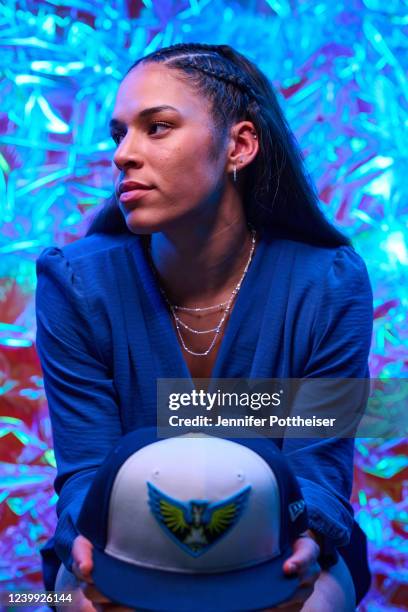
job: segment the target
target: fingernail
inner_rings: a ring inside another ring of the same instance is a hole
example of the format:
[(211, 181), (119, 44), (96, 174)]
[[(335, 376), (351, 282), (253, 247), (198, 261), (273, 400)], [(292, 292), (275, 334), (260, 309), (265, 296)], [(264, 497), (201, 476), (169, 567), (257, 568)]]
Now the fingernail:
[(79, 567), (79, 569), (81, 573), (81, 574), (85, 576), (87, 572), (86, 566), (83, 564), (82, 563)]
[(291, 572), (295, 572), (297, 568), (297, 567), (296, 563), (291, 562), (290, 564), (289, 562), (289, 571)]

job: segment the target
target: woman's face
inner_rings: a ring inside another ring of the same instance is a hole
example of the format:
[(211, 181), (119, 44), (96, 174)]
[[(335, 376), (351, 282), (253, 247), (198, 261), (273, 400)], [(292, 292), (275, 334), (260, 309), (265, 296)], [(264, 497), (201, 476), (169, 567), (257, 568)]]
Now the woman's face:
[(151, 233), (173, 227), (183, 219), (188, 224), (208, 214), (212, 216), (223, 192), (226, 181), (227, 149), (219, 146), (207, 100), (184, 81), (177, 77), (177, 72), (160, 64), (140, 64), (126, 76), (119, 88), (111, 122), (111, 133), (117, 145), (113, 160), (115, 186), (119, 207), (124, 215), (129, 229), (135, 233)]

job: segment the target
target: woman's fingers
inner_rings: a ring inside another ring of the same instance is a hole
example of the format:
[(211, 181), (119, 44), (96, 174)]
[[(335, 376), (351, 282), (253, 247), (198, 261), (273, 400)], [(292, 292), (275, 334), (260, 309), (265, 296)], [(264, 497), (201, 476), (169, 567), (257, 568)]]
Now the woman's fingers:
[(72, 572), (76, 578), (80, 581), (84, 581), (84, 577), (80, 571), (75, 561), (73, 561), (72, 566)]
[(72, 571), (79, 580), (83, 596), (89, 603), (93, 605), (95, 610), (102, 612), (126, 612), (126, 609), (121, 610), (122, 607), (113, 603), (95, 587), (91, 574), (93, 567), (93, 561), (92, 557), (93, 547), (91, 542), (81, 535), (75, 538), (72, 549), (73, 562)]
[(309, 567), (304, 573), (299, 576), (301, 580), (300, 585), (302, 587), (313, 587), (314, 584), (319, 577), (321, 573), (321, 568), (318, 562), (313, 562)]
[(284, 572), (288, 575), (298, 574), (300, 581), (299, 586), (291, 598), (285, 602), (276, 607), (283, 612), (291, 612), (296, 609), (300, 610), (303, 603), (313, 594), (314, 585), (320, 574), (321, 569), (317, 561), (321, 550), (315, 540), (310, 536), (298, 538), (293, 544), (293, 553), (285, 562), (283, 566)]
[(310, 537), (300, 537), (293, 543), (293, 553), (285, 562), (283, 566), (284, 572), (289, 575), (298, 574), (302, 577), (317, 561), (320, 551), (318, 544)]
[(91, 541), (80, 535), (74, 539), (72, 550), (73, 561), (72, 570), (75, 575), (79, 580), (92, 583), (91, 573), (93, 568), (92, 551), (93, 547)]
[(72, 572), (79, 581), (85, 583), (93, 584), (93, 580), (91, 575), (90, 572), (85, 572), (81, 571), (78, 565), (75, 561), (73, 561), (72, 568)]

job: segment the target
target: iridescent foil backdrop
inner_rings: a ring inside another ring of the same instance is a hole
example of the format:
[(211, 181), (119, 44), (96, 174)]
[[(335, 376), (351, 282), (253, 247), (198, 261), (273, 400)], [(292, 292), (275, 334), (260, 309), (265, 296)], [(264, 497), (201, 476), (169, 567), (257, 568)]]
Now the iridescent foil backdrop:
[[(0, 7), (1, 54), (0, 175), (0, 462), (0, 590), (41, 588), (39, 549), (55, 526), (55, 496), (52, 489), (55, 467), (50, 428), (38, 359), (34, 348), (35, 326), (33, 303), (36, 258), (45, 246), (68, 243), (82, 236), (93, 210), (111, 193), (110, 161), (113, 149), (107, 126), (117, 86), (126, 68), (138, 57), (165, 45), (186, 41), (230, 44), (253, 59), (272, 80), (288, 118), (300, 142), (309, 170), (317, 183), (324, 212), (348, 234), (367, 263), (374, 291), (375, 323), (370, 364), (372, 377), (407, 377), (408, 367), (406, 322), (408, 266), (407, 224), (408, 214), (408, 112), (407, 52), (408, 10), (407, 0), (363, 0), (334, 1), (282, 0), (221, 2), (217, 0), (161, 1), (56, 0), (16, 2), (4, 0)], [(358, 439), (356, 443), (354, 501), (357, 519), (368, 535), (370, 561), (374, 576), (373, 588), (359, 609), (372, 612), (402, 610), (408, 599), (406, 565), (408, 512), (406, 491), (407, 455), (403, 440)]]

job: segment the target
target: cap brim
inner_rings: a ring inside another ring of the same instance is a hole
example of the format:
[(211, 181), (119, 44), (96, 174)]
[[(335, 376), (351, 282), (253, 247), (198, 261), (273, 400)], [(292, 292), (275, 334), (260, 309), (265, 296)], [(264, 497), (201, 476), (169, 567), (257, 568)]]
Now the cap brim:
[(294, 593), (299, 585), (298, 576), (288, 577), (283, 573), (282, 564), (293, 553), (289, 548), (277, 558), (254, 566), (222, 573), (204, 574), (190, 574), (165, 571), (141, 567), (116, 559), (94, 547), (93, 552), (94, 568), (92, 574), (93, 580), (100, 592), (114, 602), (131, 607), (161, 612), (236, 612), (260, 610), (277, 605), (289, 599)]

